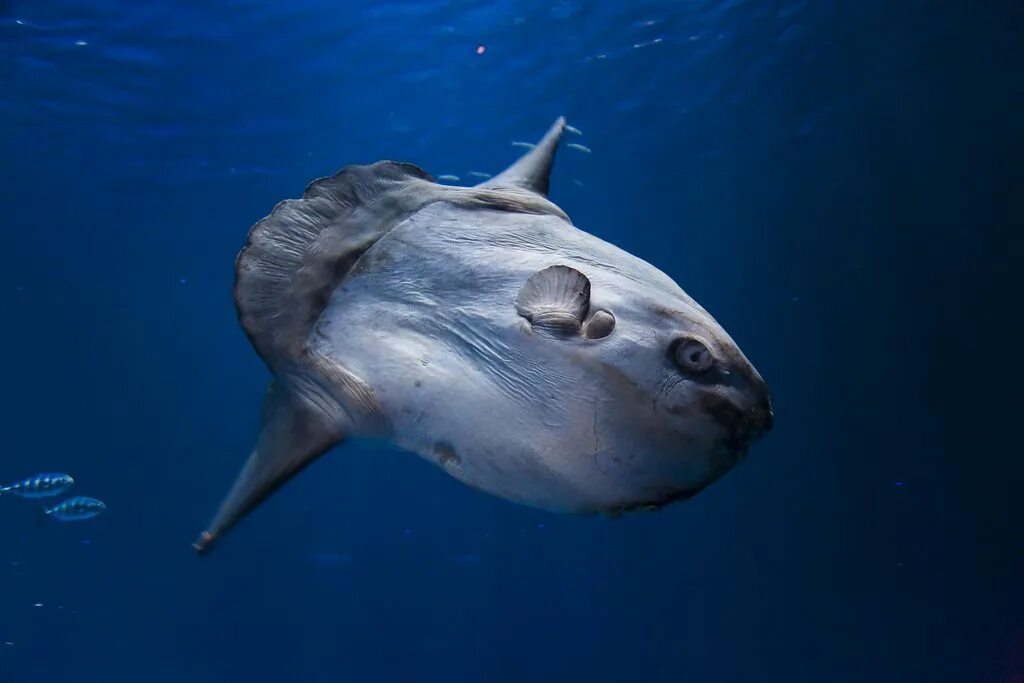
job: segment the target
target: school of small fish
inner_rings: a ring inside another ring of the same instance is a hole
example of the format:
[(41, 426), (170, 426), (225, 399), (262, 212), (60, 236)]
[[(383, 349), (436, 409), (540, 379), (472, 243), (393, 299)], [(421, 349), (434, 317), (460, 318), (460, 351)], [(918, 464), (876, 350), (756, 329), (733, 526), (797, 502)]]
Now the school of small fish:
[[(76, 482), (70, 475), (61, 473), (42, 473), (5, 486), (0, 486), (0, 497), (10, 495), (28, 499), (38, 499), (58, 496), (68, 490)], [(44, 507), (43, 511), (46, 515), (62, 521), (75, 521), (89, 519), (102, 513), (107, 508), (103, 502), (94, 498), (80, 496), (76, 496), (65, 500), (52, 507)]]
[[(437, 176), (437, 180), (444, 183), (449, 183), (458, 182), (462, 179), (458, 175), (445, 173)], [(469, 171), (467, 175), (471, 177), (485, 180), (493, 177), (492, 174), (478, 171)], [(533, 149), (536, 145), (530, 142), (515, 140), (511, 142), (511, 146), (527, 149)], [(580, 152), (589, 154), (592, 150), (588, 147), (584, 145), (576, 143), (568, 143), (567, 147), (574, 149)], [(583, 135), (581, 130), (570, 125), (566, 124), (565, 131), (575, 135)], [(582, 181), (574, 180), (573, 182), (579, 186), (583, 187)]]

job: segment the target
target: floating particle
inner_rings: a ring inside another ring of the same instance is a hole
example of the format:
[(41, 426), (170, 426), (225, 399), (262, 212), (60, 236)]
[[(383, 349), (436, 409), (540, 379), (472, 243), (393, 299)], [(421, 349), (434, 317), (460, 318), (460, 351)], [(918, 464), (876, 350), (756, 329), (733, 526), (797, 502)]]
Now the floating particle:
[(894, 485), (898, 488), (901, 488), (905, 486), (904, 482), (900, 481), (896, 481)]
[(584, 187), (584, 183), (578, 179), (573, 179), (572, 181), (574, 185), (578, 186), (578, 187), (582, 188)]
[(41, 608), (44, 607), (44, 604), (40, 602), (38, 602), (33, 604), (33, 607), (37, 608)]
[(483, 45), (478, 45), (476, 49), (476, 54), (478, 55), (482, 55), (486, 52), (486, 47)]
[(7, 646), (14, 646), (14, 643), (10, 641), (4, 641), (4, 645)]
[(181, 277), (179, 278), (179, 282), (182, 286), (183, 285), (187, 284), (187, 280), (185, 277)]
[(74, 44), (77, 46), (86, 46), (88, 45), (87, 41), (83, 40), (76, 40)]

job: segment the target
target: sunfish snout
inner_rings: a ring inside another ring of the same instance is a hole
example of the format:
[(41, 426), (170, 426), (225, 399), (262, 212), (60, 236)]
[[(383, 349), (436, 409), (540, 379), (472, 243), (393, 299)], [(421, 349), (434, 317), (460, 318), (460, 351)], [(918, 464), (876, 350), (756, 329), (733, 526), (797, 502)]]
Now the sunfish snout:
[[(774, 413), (768, 386), (760, 374), (735, 346), (724, 343), (717, 354), (717, 362), (700, 376), (700, 387), (697, 391), (695, 398), (702, 411), (722, 429), (725, 435), (722, 444), (737, 458), (745, 453), (750, 444), (770, 430), (773, 424)], [(688, 342), (683, 342), (676, 350), (676, 357), (685, 356), (680, 361), (687, 362)]]
[(762, 387), (759, 393), (759, 398), (755, 406), (751, 411), (749, 418), (750, 425), (748, 439), (752, 441), (770, 431), (773, 425), (774, 414), (770, 396), (767, 385), (762, 382)]
[(735, 387), (737, 391), (731, 392), (730, 409), (719, 410), (715, 417), (732, 431), (745, 447), (769, 431), (773, 425), (774, 414), (768, 385), (758, 372), (744, 359), (742, 366), (733, 370), (728, 382)]
[(772, 428), (774, 415), (769, 388), (766, 382), (757, 370), (744, 358), (741, 373), (746, 384), (745, 401), (747, 405), (745, 413), (745, 418), (748, 423), (749, 434), (747, 438), (751, 441), (768, 432)]

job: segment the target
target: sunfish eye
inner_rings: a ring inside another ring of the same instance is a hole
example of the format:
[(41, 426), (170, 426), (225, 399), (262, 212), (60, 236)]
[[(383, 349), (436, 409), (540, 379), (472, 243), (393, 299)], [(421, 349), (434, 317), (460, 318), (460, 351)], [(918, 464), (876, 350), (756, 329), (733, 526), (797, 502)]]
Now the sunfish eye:
[(677, 342), (674, 355), (676, 363), (683, 369), (692, 373), (702, 373), (708, 370), (713, 363), (713, 357), (705, 345), (696, 339), (682, 339)]

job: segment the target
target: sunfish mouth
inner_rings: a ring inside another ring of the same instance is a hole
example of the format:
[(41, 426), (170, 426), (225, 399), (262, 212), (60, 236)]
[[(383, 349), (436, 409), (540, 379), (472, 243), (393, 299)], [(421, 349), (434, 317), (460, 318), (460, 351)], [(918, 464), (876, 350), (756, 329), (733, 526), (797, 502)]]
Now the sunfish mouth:
[(774, 420), (774, 413), (770, 398), (766, 395), (762, 404), (754, 409), (747, 417), (747, 421), (749, 425), (748, 432), (748, 442), (752, 442), (758, 439), (772, 429)]
[(752, 407), (748, 405), (742, 406), (724, 397), (714, 394), (704, 399), (704, 408), (724, 430), (725, 434), (720, 444), (738, 460), (744, 455), (751, 444), (772, 429), (774, 418), (774, 413), (769, 396), (765, 390), (762, 396)]

